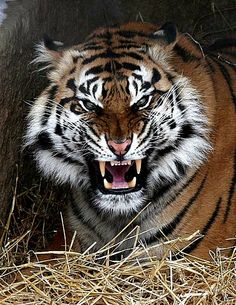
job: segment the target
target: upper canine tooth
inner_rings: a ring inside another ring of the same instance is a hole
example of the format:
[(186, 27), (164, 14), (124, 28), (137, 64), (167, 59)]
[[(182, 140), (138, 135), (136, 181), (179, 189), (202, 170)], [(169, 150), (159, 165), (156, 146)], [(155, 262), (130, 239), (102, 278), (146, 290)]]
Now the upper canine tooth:
[(112, 189), (112, 183), (109, 183), (104, 177), (103, 181), (104, 183), (104, 187), (107, 189)]
[(103, 161), (99, 161), (100, 172), (101, 172), (102, 177), (106, 176), (105, 175), (105, 163), (107, 162)]
[(128, 182), (129, 189), (130, 188), (134, 188), (136, 186), (136, 182), (137, 180), (135, 176), (130, 182)]
[(135, 160), (136, 166), (137, 175), (138, 173), (139, 175), (141, 171), (141, 167), (142, 161), (140, 158), (139, 160)]

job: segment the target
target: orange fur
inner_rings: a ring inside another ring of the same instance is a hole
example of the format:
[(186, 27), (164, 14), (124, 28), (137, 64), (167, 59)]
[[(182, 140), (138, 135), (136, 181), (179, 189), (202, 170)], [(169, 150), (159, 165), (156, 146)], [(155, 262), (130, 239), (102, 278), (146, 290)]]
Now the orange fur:
[[(139, 23), (131, 23), (109, 29), (112, 34), (112, 49), (118, 48), (121, 37), (116, 33), (120, 31), (137, 32), (145, 35), (134, 35), (126, 40), (150, 49), (150, 53), (142, 53), (148, 68), (158, 67), (161, 74), (161, 80), (155, 84), (157, 90), (167, 90), (172, 86), (166, 75), (166, 70), (186, 76), (190, 81), (192, 86), (196, 88), (202, 99), (210, 130), (209, 138), (212, 145), (212, 150), (204, 164), (200, 166), (191, 182), (176, 197), (157, 217), (161, 217), (168, 223), (185, 208), (186, 204), (196, 197), (196, 203), (189, 206), (185, 216), (176, 226), (172, 233), (172, 237), (189, 235), (199, 229), (206, 237), (192, 244), (192, 253), (197, 256), (208, 257), (209, 250), (218, 247), (229, 247), (235, 245), (235, 240), (231, 239), (236, 233), (236, 204), (235, 181), (236, 162), (235, 157), (236, 131), (235, 108), (236, 80), (236, 48), (225, 46), (216, 50), (203, 48), (188, 35), (178, 34), (177, 41), (172, 44), (157, 43), (152, 39), (147, 39), (148, 35), (157, 31), (160, 27), (155, 25)], [(121, 68), (117, 73), (114, 68), (114, 79), (104, 88), (110, 92), (108, 97), (102, 101), (105, 110), (99, 117), (94, 113), (88, 114), (88, 119), (97, 134), (107, 133), (109, 139), (116, 140), (129, 138), (132, 133), (138, 133), (142, 130), (146, 116), (145, 110), (142, 114), (132, 113), (129, 106), (130, 96), (124, 89), (126, 85), (126, 80), (122, 78), (123, 73), (129, 73)], [(55, 97), (58, 102), (64, 97), (70, 97), (73, 93), (66, 85), (68, 80), (79, 74), (82, 67), (80, 58), (75, 64), (68, 54), (66, 69), (62, 67), (65, 61), (65, 50), (61, 59), (54, 70), (49, 74), (49, 78), (60, 87)], [(108, 33), (108, 29), (99, 29), (88, 37), (85, 43), (73, 47), (73, 52), (87, 50), (89, 44), (99, 47), (106, 47), (99, 37)], [(110, 62), (110, 58), (98, 58), (91, 63), (90, 68), (103, 66)], [(103, 79), (111, 76), (107, 71), (99, 72), (99, 78)], [(89, 50), (89, 57), (98, 55), (100, 50)], [(129, 58), (129, 64), (138, 65), (137, 59)], [(116, 53), (129, 51), (125, 47), (117, 49)], [(154, 62), (156, 54), (158, 54), (158, 61)], [(230, 51), (230, 53), (224, 55), (224, 51)]]

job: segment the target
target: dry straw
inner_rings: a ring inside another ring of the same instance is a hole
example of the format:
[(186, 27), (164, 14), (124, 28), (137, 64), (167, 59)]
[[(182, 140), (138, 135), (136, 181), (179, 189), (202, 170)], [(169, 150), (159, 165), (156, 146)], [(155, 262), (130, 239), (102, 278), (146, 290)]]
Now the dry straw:
[[(195, 258), (185, 255), (181, 258), (176, 260), (172, 260), (172, 252), (179, 240), (168, 241), (169, 249), (161, 261), (150, 256), (146, 259), (141, 258), (149, 253), (149, 249), (142, 247), (135, 247), (128, 257), (116, 262), (111, 260), (111, 248), (93, 254), (85, 253), (77, 253), (70, 251), (40, 252), (34, 253), (26, 264), (12, 264), (1, 268), (0, 287), (0, 304), (85, 304), (114, 305), (123, 304), (128, 305), (171, 304), (236, 304), (236, 248), (232, 250), (232, 254), (229, 258), (224, 256), (224, 249), (218, 249), (216, 253), (212, 253), (212, 260), (208, 261)], [(25, 236), (19, 239), (8, 243), (2, 254), (1, 260), (6, 262), (11, 255), (11, 251)], [(187, 239), (190, 240), (195, 239), (196, 233)]]

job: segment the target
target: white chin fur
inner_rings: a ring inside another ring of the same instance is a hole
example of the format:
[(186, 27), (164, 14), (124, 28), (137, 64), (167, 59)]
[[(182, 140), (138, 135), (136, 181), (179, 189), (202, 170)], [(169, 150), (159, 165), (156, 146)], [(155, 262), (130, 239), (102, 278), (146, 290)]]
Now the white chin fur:
[(102, 194), (99, 190), (98, 192), (97, 190), (96, 197), (93, 201), (93, 202), (96, 206), (98, 208), (107, 213), (108, 212), (114, 214), (122, 214), (127, 215), (131, 213), (139, 211), (143, 204), (145, 200), (145, 196), (143, 196), (143, 193), (140, 189), (140, 191), (128, 193), (128, 194), (118, 195), (108, 194), (106, 195)]

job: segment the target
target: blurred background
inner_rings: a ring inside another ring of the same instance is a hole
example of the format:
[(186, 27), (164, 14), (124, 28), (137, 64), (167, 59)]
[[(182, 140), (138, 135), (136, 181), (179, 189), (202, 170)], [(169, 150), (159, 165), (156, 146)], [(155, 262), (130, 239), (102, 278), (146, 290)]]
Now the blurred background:
[(81, 41), (95, 28), (130, 21), (140, 21), (161, 24), (167, 21), (171, 21), (175, 23), (180, 31), (190, 33), (195, 39), (204, 44), (209, 43), (220, 37), (231, 34), (236, 30), (236, 0), (194, 0), (190, 1), (182, 0), (78, 0), (0, 0), (0, 145), (1, 149), (0, 160), (0, 246), (15, 238), (21, 238), (17, 251), (21, 252), (30, 249), (38, 250), (44, 247), (55, 232), (61, 221), (59, 211), (63, 211), (67, 201), (67, 194), (69, 190), (67, 186), (53, 186), (53, 183), (41, 178), (30, 155), (27, 151), (22, 151), (22, 140), (25, 128), (25, 117), (29, 109), (29, 102), (34, 100), (47, 83), (46, 74), (36, 72), (34, 66), (29, 63), (33, 60), (34, 45), (41, 40), (45, 33), (55, 40), (63, 41), (67, 45), (75, 44)]

